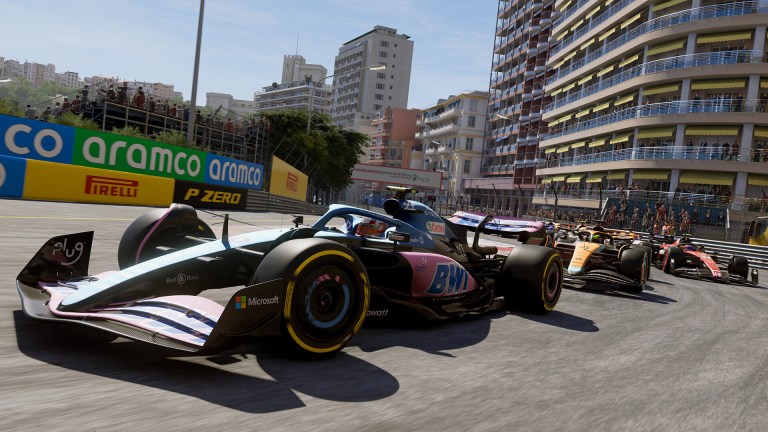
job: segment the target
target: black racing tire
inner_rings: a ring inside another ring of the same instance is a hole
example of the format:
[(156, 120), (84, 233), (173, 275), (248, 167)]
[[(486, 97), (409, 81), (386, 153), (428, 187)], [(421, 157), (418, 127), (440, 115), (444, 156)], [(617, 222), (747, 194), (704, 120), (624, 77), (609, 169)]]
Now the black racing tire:
[(652, 242), (647, 241), (643, 241), (638, 245), (648, 248), (650, 252), (649, 257), (649, 262), (653, 262), (654, 258), (654, 246)]
[(729, 259), (728, 270), (729, 274), (734, 274), (744, 278), (744, 279), (748, 279), (750, 273), (748, 259), (743, 256), (732, 256), (730, 260)]
[(638, 292), (643, 290), (647, 281), (649, 267), (650, 263), (648, 260), (647, 250), (643, 247), (637, 247), (623, 250), (619, 257), (618, 272), (636, 282), (635, 288)]
[(267, 253), (253, 274), (251, 284), (282, 278), (284, 280), (281, 340), (288, 349), (301, 355), (312, 356), (327, 355), (341, 350), (361, 328), (367, 313), (370, 301), (370, 288), (366, 269), (355, 253), (345, 246), (326, 239), (309, 238), (285, 241)]
[[(645, 276), (646, 280), (650, 278), (650, 268), (653, 261), (653, 252), (652, 247), (648, 246), (644, 244), (638, 245), (631, 245), (630, 248), (635, 249), (642, 250), (645, 252), (647, 261)], [(642, 243), (647, 243), (646, 241)]]
[(666, 265), (663, 270), (665, 273), (672, 274), (676, 274), (678, 268), (681, 264), (684, 257), (683, 251), (678, 247), (672, 246), (667, 249)]
[(196, 211), (190, 206), (182, 204), (174, 204), (170, 209), (159, 209), (148, 212), (133, 221), (125, 231), (118, 246), (118, 265), (121, 270), (144, 261), (161, 256), (164, 252), (157, 249), (157, 246), (165, 246), (179, 250), (199, 243), (185, 238), (186, 236), (202, 238), (215, 238), (215, 234), (207, 224), (198, 218)]
[(514, 246), (514, 248), (504, 261), (498, 285), (508, 307), (530, 313), (544, 314), (553, 311), (562, 292), (563, 280), (563, 264), (560, 256), (555, 249), (540, 246), (524, 245)]

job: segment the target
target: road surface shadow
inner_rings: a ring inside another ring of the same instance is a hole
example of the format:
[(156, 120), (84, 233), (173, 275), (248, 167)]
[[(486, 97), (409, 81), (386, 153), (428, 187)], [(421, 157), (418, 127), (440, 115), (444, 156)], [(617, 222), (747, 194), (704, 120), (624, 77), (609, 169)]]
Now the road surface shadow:
[(557, 310), (557, 309), (545, 315), (518, 313), (512, 312), (517, 316), (540, 323), (575, 331), (586, 332), (598, 332), (599, 328), (594, 321), (589, 319), (562, 312)]
[(564, 287), (576, 291), (594, 294), (636, 300), (645, 301), (660, 304), (664, 304), (677, 303), (676, 299), (651, 292), (656, 290), (650, 283), (642, 292), (636, 293), (626, 291), (615, 285), (598, 283), (593, 282), (582, 286), (570, 285)]
[[(361, 402), (379, 400), (395, 394), (399, 388), (399, 383), (395, 377), (378, 367), (342, 352), (325, 359), (309, 361), (292, 360), (266, 351), (272, 344), (247, 345), (209, 357), (190, 355), (148, 344), (120, 339), (110, 343), (103, 343), (103, 333), (75, 324), (41, 322), (26, 317), (21, 310), (13, 311), (18, 348), (24, 355), (42, 362), (71, 370), (182, 394), (236, 410), (251, 413), (265, 413), (305, 407), (294, 390), (319, 398), (337, 401)], [(277, 380), (264, 379), (225, 370), (230, 364), (251, 361)]]

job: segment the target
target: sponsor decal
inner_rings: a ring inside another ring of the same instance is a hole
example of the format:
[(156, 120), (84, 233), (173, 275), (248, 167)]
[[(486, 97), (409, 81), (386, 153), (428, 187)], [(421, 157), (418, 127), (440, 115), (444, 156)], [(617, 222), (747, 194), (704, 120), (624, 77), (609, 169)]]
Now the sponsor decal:
[(232, 186), (260, 190), (262, 187), (263, 175), (263, 166), (261, 165), (216, 155), (212, 154), (207, 154), (207, 164), (204, 177), (205, 183)]
[(166, 278), (166, 284), (171, 284), (176, 283), (174, 284), (182, 285), (189, 281), (195, 281), (200, 279), (199, 275), (193, 275), (181, 273), (175, 276), (170, 278)]
[(274, 297), (261, 298), (257, 297), (237, 296), (235, 298), (235, 308), (238, 310), (245, 309), (250, 306), (251, 307), (255, 307), (265, 305), (274, 305), (279, 304), (279, 298), (276, 294)]
[(137, 197), (139, 181), (135, 180), (87, 175), (85, 185), (85, 194), (121, 197), (128, 197), (133, 198)]
[(308, 177), (297, 169), (291, 165), (274, 156), (272, 160), (270, 188), (270, 193), (299, 200), (304, 201), (306, 197), (308, 181)]
[(75, 147), (73, 159), (73, 163), (77, 165), (172, 178), (191, 180), (202, 180), (207, 155), (201, 151), (179, 147), (141, 138), (129, 137), (81, 129), (77, 129), (75, 133)]
[(426, 292), (427, 294), (438, 295), (448, 295), (462, 293), (468, 291), (469, 281), (469, 276), (467, 272), (461, 265), (452, 263), (440, 263), (436, 265), (435, 273), (430, 286)]
[(445, 235), (445, 224), (443, 223), (434, 222), (430, 221), (427, 221), (426, 224), (427, 231), (432, 234)]
[(441, 189), (442, 177), (442, 172), (427, 171), (363, 164), (356, 164), (353, 169), (351, 178), (357, 180), (391, 183), (413, 186), (419, 186), (436, 189)]
[(26, 172), (27, 160), (19, 158), (0, 156), (0, 197), (21, 198), (23, 193)]
[(415, 265), (414, 270), (417, 272), (425, 272), (427, 269), (427, 258), (423, 257), (422, 257), (419, 263)]
[(72, 159), (75, 128), (15, 117), (0, 115), (0, 156), (7, 156), (64, 163), (71, 163)]
[(286, 188), (291, 191), (296, 192), (298, 191), (298, 183), (299, 177), (293, 173), (288, 172), (286, 180)]
[(380, 310), (368, 310), (366, 314), (367, 317), (386, 317), (388, 314), (388, 309), (382, 309)]
[(245, 210), (247, 202), (247, 190), (239, 188), (176, 180), (174, 190), (174, 202), (183, 203), (199, 208), (224, 209)]
[(63, 242), (58, 242), (54, 244), (52, 255), (54, 257), (58, 254), (69, 261), (59, 263), (66, 266), (72, 265), (78, 262), (82, 256), (85, 248), (85, 242), (77, 242), (73, 245), (68, 245), (68, 239), (65, 238)]

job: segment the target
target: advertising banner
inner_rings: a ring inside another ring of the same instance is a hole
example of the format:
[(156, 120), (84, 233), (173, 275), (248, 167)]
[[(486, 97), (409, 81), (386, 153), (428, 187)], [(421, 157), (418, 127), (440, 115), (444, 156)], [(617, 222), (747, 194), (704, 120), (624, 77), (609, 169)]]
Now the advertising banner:
[(8, 156), (29, 159), (41, 160), (62, 163), (72, 163), (75, 128), (0, 114), (0, 156)]
[(141, 138), (130, 137), (78, 128), (75, 133), (74, 146), (73, 164), (83, 166), (126, 172), (195, 181), (202, 181), (205, 177), (206, 153), (200, 151), (167, 144)]
[(303, 201), (306, 200), (308, 177), (294, 167), (274, 156), (273, 155), (270, 182), (270, 193)]
[(0, 156), (0, 197), (13, 198), (21, 198), (23, 193), (27, 159)]
[(245, 188), (250, 189), (261, 190), (262, 186), (264, 167), (261, 165), (212, 154), (207, 154), (207, 165), (204, 179), (206, 183)]
[(245, 189), (218, 185), (214, 185), (176, 180), (173, 199), (174, 203), (185, 203), (197, 208), (233, 210), (245, 210), (247, 202), (247, 190)]
[(371, 181), (384, 183), (390, 185), (403, 185), (420, 187), (428, 189), (440, 189), (442, 180), (442, 172), (399, 168), (365, 164), (356, 164), (353, 169), (351, 178), (355, 180)]
[(173, 198), (174, 180), (166, 178), (54, 163), (29, 160), (27, 164), (23, 199), (135, 205), (168, 206)]

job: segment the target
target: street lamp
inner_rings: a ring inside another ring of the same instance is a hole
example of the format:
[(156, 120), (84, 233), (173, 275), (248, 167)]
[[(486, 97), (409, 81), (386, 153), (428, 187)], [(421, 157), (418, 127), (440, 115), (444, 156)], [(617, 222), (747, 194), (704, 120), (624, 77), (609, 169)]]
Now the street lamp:
[[(330, 75), (316, 81), (318, 84), (327, 79), (341, 75), (350, 75), (355, 72), (359, 72), (367, 70), (382, 70), (386, 69), (386, 65), (376, 65), (367, 67), (348, 72), (343, 72)], [(313, 109), (312, 105), (313, 103), (314, 90), (315, 86), (313, 84), (310, 88), (308, 108), (307, 135), (310, 133), (311, 121)], [(313, 83), (309, 75), (305, 77), (307, 85), (308, 86)]]
[(204, 8), (204, 4), (205, 0), (200, 0), (199, 15), (196, 48), (193, 75), (192, 89), (190, 113), (188, 118), (187, 131), (187, 145), (191, 147), (193, 142), (193, 138), (192, 135), (194, 131), (196, 112), (196, 97), (198, 81), (198, 76), (200, 57), (201, 41), (203, 24)]

